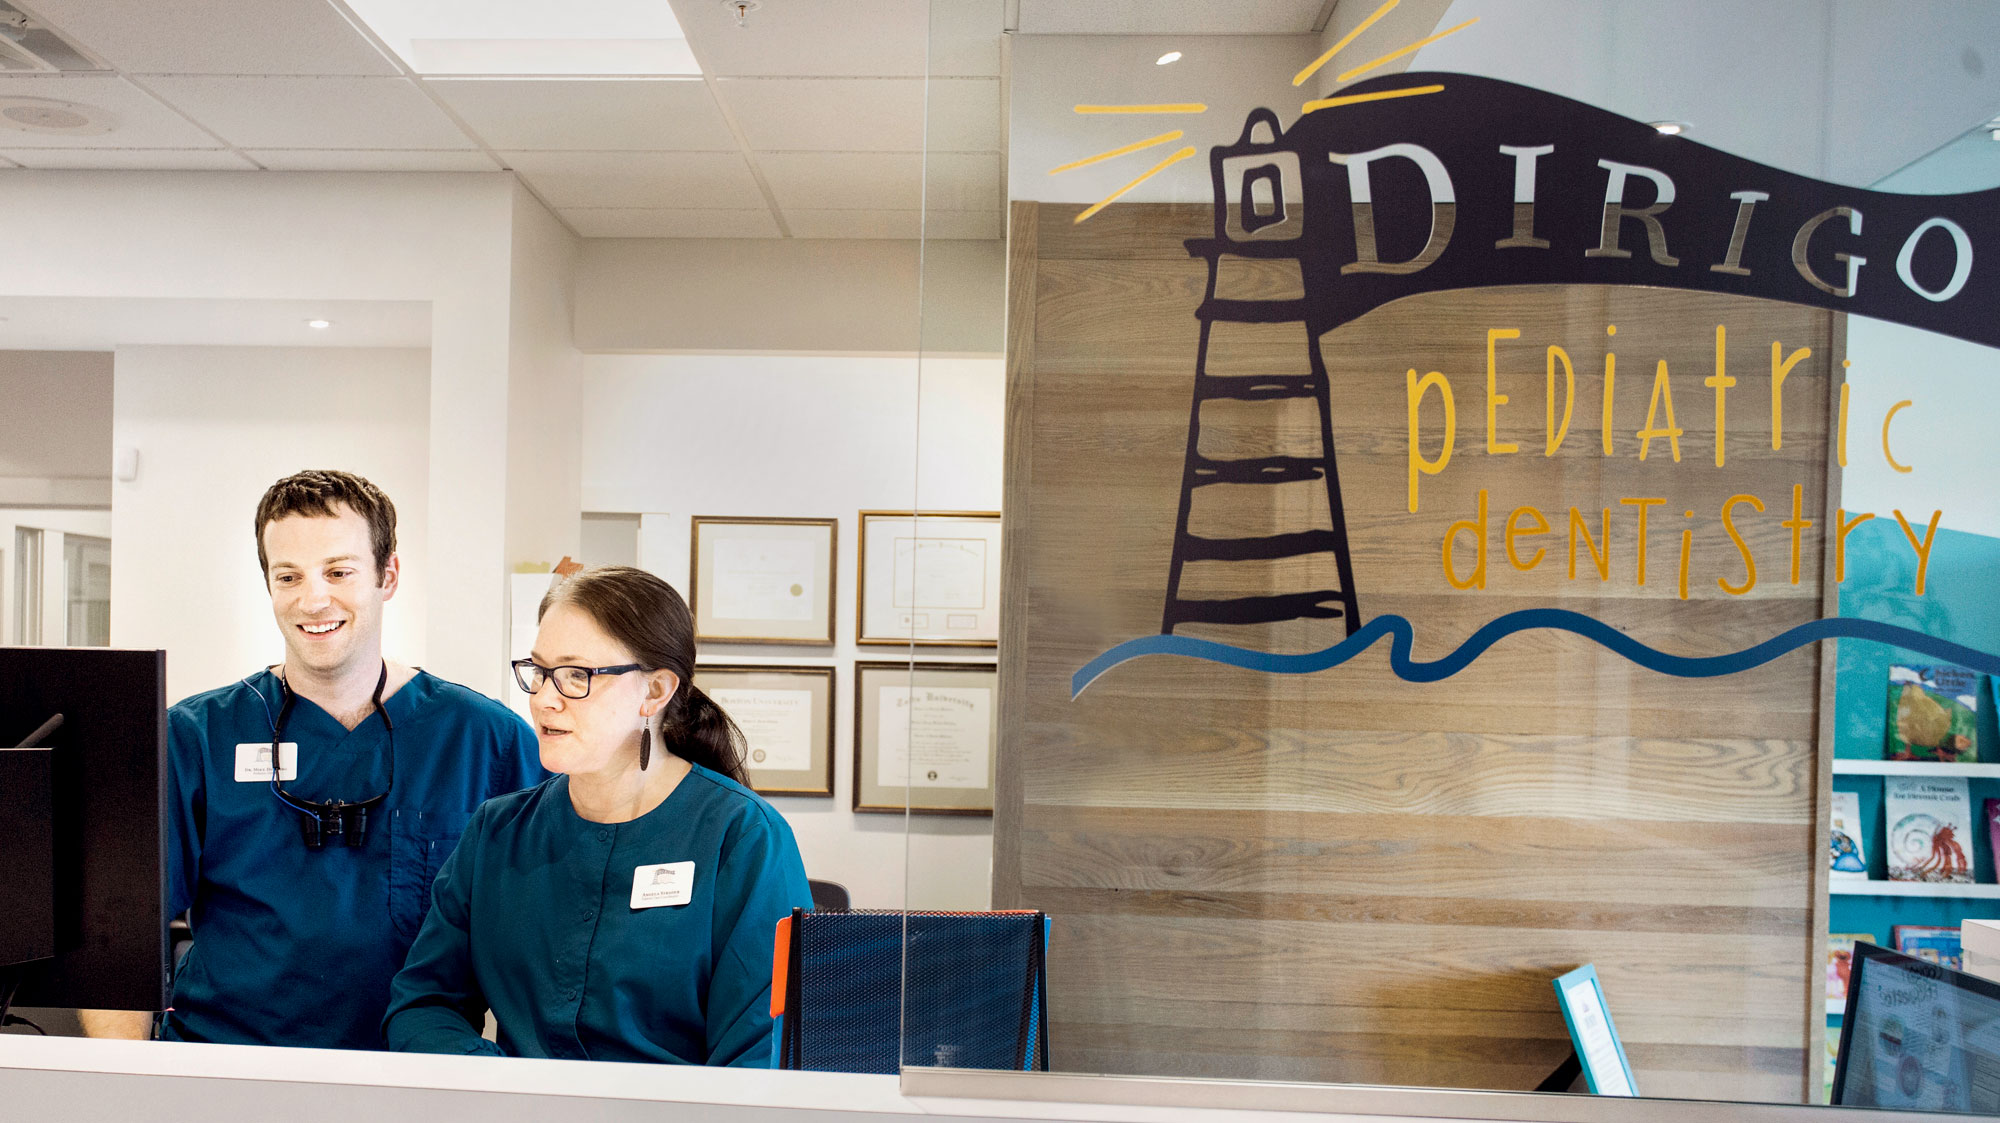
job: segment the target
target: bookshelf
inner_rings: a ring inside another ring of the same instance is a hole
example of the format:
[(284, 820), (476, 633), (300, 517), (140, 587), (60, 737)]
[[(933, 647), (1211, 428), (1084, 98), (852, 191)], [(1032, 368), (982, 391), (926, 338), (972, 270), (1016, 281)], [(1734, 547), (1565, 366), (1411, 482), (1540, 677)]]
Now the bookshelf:
[(1833, 774), (1838, 775), (1900, 776), (1957, 776), (1988, 779), (2000, 779), (2000, 763), (1944, 763), (1924, 761), (1900, 761), (1869, 759), (1836, 758), (1833, 762)]
[(1832, 881), (1829, 886), (1830, 895), (1836, 896), (1961, 898), (2000, 899), (2000, 884), (1984, 883), (1941, 883), (1892, 881), (1875, 879), (1864, 881)]

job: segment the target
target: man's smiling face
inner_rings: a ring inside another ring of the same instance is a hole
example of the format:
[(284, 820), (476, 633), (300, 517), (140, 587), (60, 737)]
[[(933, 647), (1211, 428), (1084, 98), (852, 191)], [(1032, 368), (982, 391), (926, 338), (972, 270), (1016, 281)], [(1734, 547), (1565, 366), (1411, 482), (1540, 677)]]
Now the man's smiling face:
[(393, 556), (381, 574), (376, 570), (367, 522), (345, 505), (337, 505), (335, 517), (290, 516), (268, 522), (262, 536), (268, 562), (267, 579), (275, 618), (285, 639), (288, 667), (326, 677), (337, 677), (380, 661), (381, 609), (397, 587), (398, 562)]

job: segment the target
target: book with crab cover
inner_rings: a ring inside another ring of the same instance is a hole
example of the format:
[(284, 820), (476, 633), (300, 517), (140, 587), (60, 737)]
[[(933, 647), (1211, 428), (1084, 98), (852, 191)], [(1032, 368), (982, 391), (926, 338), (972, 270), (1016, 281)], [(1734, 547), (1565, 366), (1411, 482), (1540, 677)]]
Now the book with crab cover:
[(1895, 925), (1891, 932), (1896, 951), (1956, 970), (1963, 970), (1963, 961), (1960, 929), (1955, 927), (1912, 925)]
[(1982, 675), (1968, 669), (1947, 665), (1942, 666), (1893, 664), (1889, 667), (1884, 758), (1892, 760), (1974, 761), (1977, 757), (1977, 715)]
[(1973, 882), (1970, 804), (1968, 782), (1964, 777), (1889, 776), (1884, 779), (1884, 821), (1889, 879), (1903, 881), (1966, 883)]

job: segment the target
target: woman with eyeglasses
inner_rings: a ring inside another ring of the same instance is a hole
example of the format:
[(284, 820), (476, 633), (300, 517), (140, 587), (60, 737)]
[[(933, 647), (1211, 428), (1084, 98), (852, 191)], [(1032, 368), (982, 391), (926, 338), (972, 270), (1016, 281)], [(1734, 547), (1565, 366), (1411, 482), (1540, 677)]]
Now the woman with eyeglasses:
[[(692, 618), (680, 594), (654, 575), (630, 567), (598, 567), (559, 582), (543, 600), (533, 655), (513, 664), (518, 683), (528, 694), (543, 765), (556, 775), (539, 786), (482, 804), (433, 886), (433, 904), (393, 988), (383, 1030), (391, 1049), (414, 1051), (760, 1067), (771, 1064), (770, 982), (775, 924), (794, 908), (812, 905), (795, 838), (782, 818), (744, 784), (739, 733), (727, 715), (690, 682), (695, 656)], [(480, 1037), (489, 1008), (498, 1022), (498, 1044)]]

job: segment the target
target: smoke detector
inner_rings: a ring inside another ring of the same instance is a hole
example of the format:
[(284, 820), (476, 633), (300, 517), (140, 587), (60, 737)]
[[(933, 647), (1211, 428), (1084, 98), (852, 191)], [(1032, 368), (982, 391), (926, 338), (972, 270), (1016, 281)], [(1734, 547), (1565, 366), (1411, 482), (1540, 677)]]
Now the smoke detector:
[(56, 135), (98, 135), (111, 132), (116, 126), (116, 119), (107, 111), (93, 106), (53, 99), (15, 96), (0, 96), (0, 128), (29, 133)]

